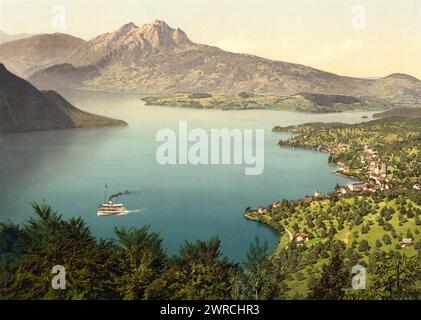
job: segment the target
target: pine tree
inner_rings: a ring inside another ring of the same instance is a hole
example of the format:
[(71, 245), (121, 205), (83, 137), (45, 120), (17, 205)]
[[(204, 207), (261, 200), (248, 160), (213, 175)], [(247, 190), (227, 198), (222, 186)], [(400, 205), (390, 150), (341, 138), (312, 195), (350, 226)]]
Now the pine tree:
[(325, 265), (322, 272), (321, 278), (313, 283), (311, 287), (311, 292), (309, 296), (310, 299), (319, 300), (340, 300), (344, 298), (345, 293), (344, 289), (347, 285), (349, 279), (349, 275), (345, 268), (343, 260), (339, 251), (333, 253), (329, 264)]

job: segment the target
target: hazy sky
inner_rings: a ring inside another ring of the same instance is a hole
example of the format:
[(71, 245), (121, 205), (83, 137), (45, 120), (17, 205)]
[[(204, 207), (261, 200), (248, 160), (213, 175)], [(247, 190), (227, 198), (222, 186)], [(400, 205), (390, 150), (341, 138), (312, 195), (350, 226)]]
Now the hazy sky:
[[(126, 23), (131, 21), (139, 25), (159, 19), (165, 20), (169, 25), (183, 29), (193, 41), (217, 46), (230, 51), (254, 54), (273, 59), (305, 64), (321, 69), (345, 75), (365, 77), (378, 77), (397, 72), (408, 73), (421, 79), (421, 0), (207, 0), (0, 0), (0, 28), (8, 33), (16, 33), (25, 32), (35, 34), (42, 33), (61, 32), (88, 39), (102, 33), (113, 31)], [(65, 28), (59, 29), (52, 27), (60, 11), (64, 7), (66, 15)]]

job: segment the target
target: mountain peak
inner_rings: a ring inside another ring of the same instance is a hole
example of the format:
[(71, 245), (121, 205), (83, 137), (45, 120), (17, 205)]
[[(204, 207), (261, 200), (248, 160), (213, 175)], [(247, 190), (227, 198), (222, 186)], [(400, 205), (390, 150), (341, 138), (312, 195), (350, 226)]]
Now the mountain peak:
[(178, 28), (174, 29), (168, 25), (165, 21), (157, 19), (151, 24), (146, 24), (141, 27), (140, 31), (144, 38), (150, 42), (154, 48), (169, 48), (171, 49), (178, 46), (189, 45), (193, 44), (188, 38), (186, 34), (182, 30)]
[(166, 22), (162, 20), (156, 19), (153, 23), (154, 26), (160, 26), (169, 27), (167, 23)]
[(91, 65), (102, 65), (105, 63), (118, 62), (127, 65), (138, 64), (151, 56), (170, 51), (176, 51), (191, 50), (195, 45), (180, 28), (175, 29), (171, 27), (164, 21), (158, 19), (151, 23), (140, 27), (132, 22), (127, 23), (116, 30), (112, 32), (100, 35), (88, 41), (72, 52), (64, 62), (70, 63), (75, 67), (79, 67)]
[(122, 29), (123, 28), (127, 29), (138, 28), (138, 27), (135, 23), (131, 22), (128, 23), (124, 25), (123, 25)]
[(164, 33), (170, 33), (176, 31), (170, 27), (165, 21), (156, 19), (153, 23), (149, 24), (146, 24), (141, 27), (142, 32), (145, 33), (155, 32)]
[(170, 49), (185, 45), (191, 45), (193, 44), (188, 38), (184, 31), (179, 28), (175, 29), (171, 27), (163, 20), (156, 19), (155, 21), (149, 24), (144, 24), (141, 28), (132, 22), (126, 24), (112, 34), (114, 40), (119, 39), (125, 39), (123, 40), (138, 38), (141, 43), (143, 39), (149, 42), (153, 48), (165, 48)]
[(135, 29), (139, 29), (139, 27), (135, 24), (136, 23), (130, 22), (121, 27), (117, 32), (117, 33), (124, 34), (129, 32)]

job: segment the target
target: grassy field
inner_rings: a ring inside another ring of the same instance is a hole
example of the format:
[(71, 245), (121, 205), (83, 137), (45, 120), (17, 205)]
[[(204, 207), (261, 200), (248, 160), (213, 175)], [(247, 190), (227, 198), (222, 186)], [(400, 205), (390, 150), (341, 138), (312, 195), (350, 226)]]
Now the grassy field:
[[(289, 287), (288, 298), (301, 298), (307, 296), (315, 279), (319, 277), (324, 266), (328, 263), (332, 252), (340, 248), (347, 268), (360, 264), (369, 268), (379, 253), (394, 255), (399, 254), (413, 261), (418, 261), (421, 255), (421, 191), (415, 189), (415, 184), (421, 180), (420, 152), (421, 148), (421, 121), (416, 119), (391, 118), (353, 125), (316, 123), (302, 125), (285, 128), (275, 127), (274, 132), (289, 132), (295, 134), (289, 140), (279, 142), (281, 146), (285, 146), (326, 151), (330, 153), (330, 162), (342, 165), (345, 175), (351, 175), (372, 185), (374, 183), (368, 171), (368, 163), (384, 161), (387, 165), (387, 181), (389, 188), (373, 188), (365, 193), (348, 191), (344, 194), (333, 192), (323, 196), (296, 200), (282, 200), (261, 210), (248, 210), (247, 215), (255, 220), (270, 225), (282, 235), (282, 239), (272, 257), (276, 262), (279, 255), (288, 273), (286, 281)], [(285, 229), (295, 234), (304, 233), (307, 241), (289, 243)], [(412, 245), (402, 246), (402, 239), (412, 239)], [(421, 289), (421, 280), (414, 280), (415, 287)], [(371, 149), (375, 155), (368, 158), (366, 149)], [(350, 296), (356, 294), (350, 290)], [(368, 281), (372, 274), (368, 274)]]
[[(293, 267), (286, 281), (289, 288), (288, 298), (295, 299), (307, 296), (311, 280), (320, 276), (322, 267), (328, 262), (328, 256), (318, 255), (313, 259), (314, 252), (334, 241), (341, 241), (345, 246), (345, 251), (349, 255), (349, 259), (353, 259), (365, 265), (369, 264), (369, 256), (378, 250), (387, 252), (398, 251), (409, 257), (416, 257), (420, 249), (421, 237), (421, 224), (419, 219), (421, 211), (421, 203), (403, 194), (389, 198), (374, 195), (370, 197), (355, 196), (315, 200), (310, 204), (304, 204), (300, 201), (284, 201), (282, 206), (277, 208), (267, 207), (267, 213), (261, 215), (256, 211), (252, 210), (247, 213), (248, 218), (270, 225), (281, 234), (281, 241), (272, 256), (274, 257), (284, 250), (289, 251), (290, 239), (284, 228), (289, 230), (294, 234), (298, 232), (305, 232), (309, 237), (305, 244), (300, 244), (299, 263)], [(412, 246), (402, 248), (400, 244), (401, 239), (408, 237), (408, 229), (414, 242)], [(390, 243), (386, 243), (384, 239), (385, 235), (390, 239)], [(360, 246), (366, 240), (368, 247)]]

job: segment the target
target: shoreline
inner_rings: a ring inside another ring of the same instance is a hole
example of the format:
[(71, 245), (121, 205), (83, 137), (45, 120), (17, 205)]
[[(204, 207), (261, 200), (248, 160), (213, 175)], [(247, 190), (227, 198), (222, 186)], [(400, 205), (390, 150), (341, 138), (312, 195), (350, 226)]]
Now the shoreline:
[(246, 219), (257, 223), (261, 223), (269, 227), (275, 231), (279, 237), (278, 242), (272, 253), (269, 255), (271, 256), (275, 255), (288, 246), (289, 243), (293, 241), (293, 236), (291, 232), (286, 228), (282, 226), (284, 229), (286, 234), (288, 234), (289, 239), (287, 243), (285, 243), (285, 238), (283, 233), (281, 232), (274, 226), (268, 221), (262, 221), (255, 217), (251, 216), (249, 212), (246, 212), (243, 214)]
[[(275, 226), (270, 223), (267, 218), (264, 220), (259, 219), (256, 217), (251, 216), (249, 212), (245, 212), (244, 215), (246, 219), (250, 220), (255, 222), (264, 224), (270, 227), (276, 232), (278, 233), (280, 239), (277, 246), (274, 251), (271, 255), (272, 255), (288, 247), (282, 244), (281, 246), (282, 240), (282, 234)], [(332, 155), (332, 152), (325, 150), (318, 150), (317, 148), (295, 147), (291, 147), (277, 143), (281, 148), (283, 147), (291, 149), (298, 149), (326, 153), (330, 156)], [(356, 182), (363, 182), (356, 177), (343, 173), (338, 170), (333, 171), (333, 173), (338, 176), (352, 180)], [(290, 235), (290, 243), (292, 240), (292, 233), (283, 226), (284, 230)], [(340, 166), (337, 164), (332, 162), (328, 162), (328, 166), (329, 165), (335, 166), (337, 168)], [(278, 133), (291, 133), (286, 131), (272, 131)], [(280, 140), (283, 141), (288, 141), (286, 140)]]
[[(303, 146), (293, 147), (285, 145), (282, 145), (278, 143), (278, 144), (282, 149), (282, 147), (294, 150), (298, 149), (301, 150), (306, 151), (310, 151), (324, 153), (328, 154), (330, 157), (332, 154), (332, 152), (324, 150), (319, 150), (316, 148), (305, 147)], [(363, 181), (359, 178), (355, 176), (344, 173), (339, 170), (335, 170), (331, 172), (338, 176), (352, 180), (356, 182), (361, 182)], [(332, 162), (328, 162), (328, 166), (334, 166), (335, 168), (336, 169), (340, 167), (337, 163)], [(281, 131), (273, 131), (276, 133), (282, 133), (286, 134), (291, 132)], [(287, 141), (285, 140), (280, 140), (283, 141)]]
[(246, 108), (248, 107), (242, 108), (231, 108), (209, 107), (202, 107), (190, 106), (176, 105), (154, 104), (149, 104), (140, 98), (140, 100), (144, 102), (144, 107), (161, 107), (179, 109), (207, 110), (235, 111), (275, 111), (284, 112), (297, 113), (311, 115), (328, 115), (348, 113), (370, 113), (368, 118), (361, 118), (364, 119), (369, 119), (369, 116), (373, 117), (373, 114), (384, 111), (383, 109), (363, 110), (364, 109), (346, 110), (342, 111), (320, 112), (315, 111), (313, 112), (308, 111), (284, 109), (274, 108), (256, 107)]

